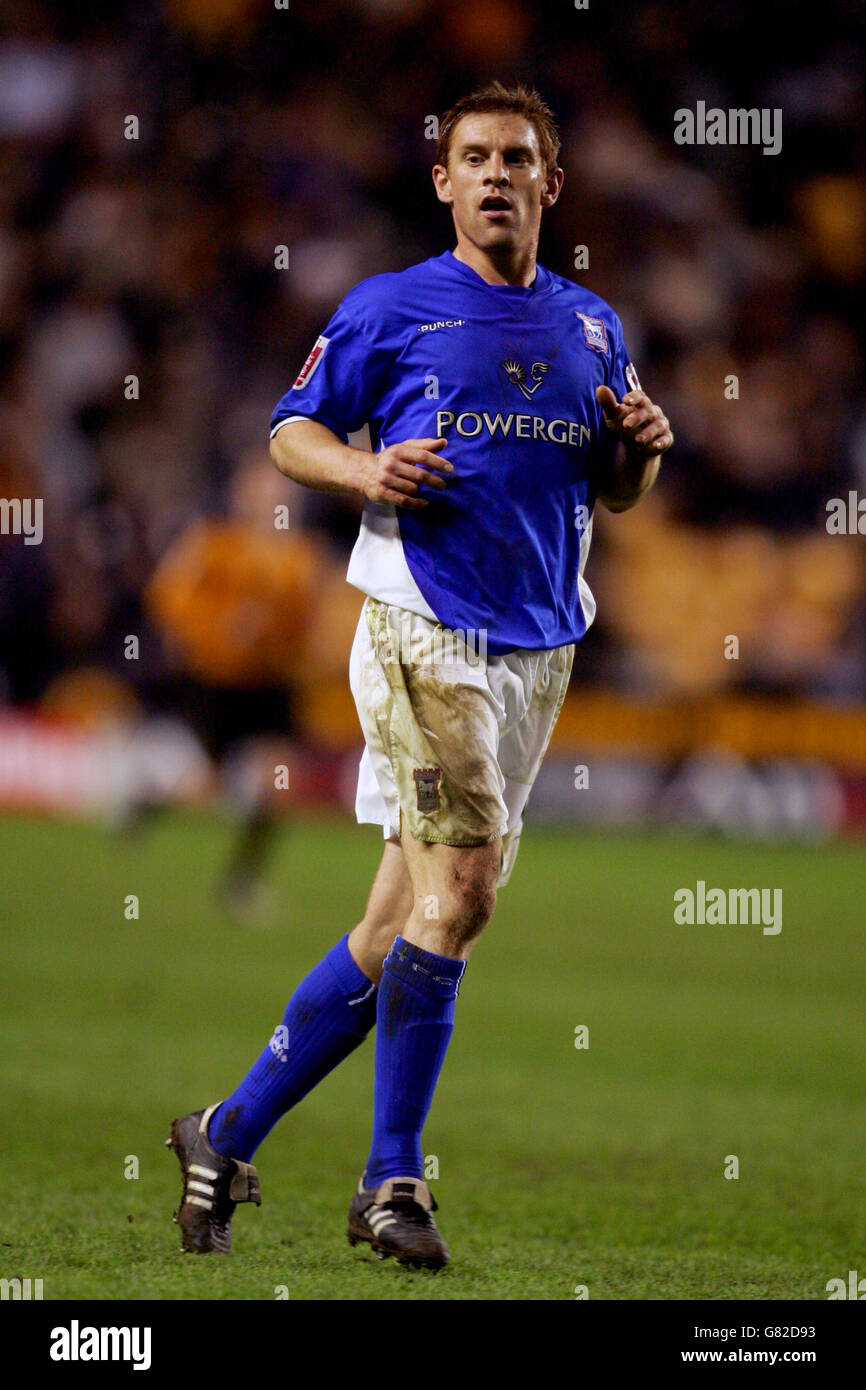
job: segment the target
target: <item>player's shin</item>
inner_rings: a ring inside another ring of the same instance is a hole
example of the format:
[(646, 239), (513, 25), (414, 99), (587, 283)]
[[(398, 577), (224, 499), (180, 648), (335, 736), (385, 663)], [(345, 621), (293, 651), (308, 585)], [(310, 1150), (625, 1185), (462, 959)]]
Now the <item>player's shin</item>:
[(366, 1188), (377, 1187), (390, 1177), (423, 1177), (422, 1133), (453, 1029), (455, 1003), (466, 962), (428, 952), (398, 935), (385, 961), (378, 991), (375, 1066), (373, 1141), (364, 1179)]
[(269, 1043), (234, 1093), (220, 1105), (209, 1123), (209, 1140), (218, 1153), (247, 1162), (277, 1121), (364, 1040), (376, 1019), (376, 988), (352, 958), (345, 935), (302, 982), (287, 1005), (282, 1024), (277, 1027)]

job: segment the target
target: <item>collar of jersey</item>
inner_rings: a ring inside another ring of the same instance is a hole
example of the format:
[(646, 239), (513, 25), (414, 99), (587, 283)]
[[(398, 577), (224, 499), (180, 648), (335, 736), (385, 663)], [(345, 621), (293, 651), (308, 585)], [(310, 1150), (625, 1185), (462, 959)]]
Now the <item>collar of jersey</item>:
[(472, 267), (457, 259), (449, 249), (443, 256), (444, 262), (466, 279), (484, 289), (499, 294), (520, 299), (530, 298), (542, 291), (547, 283), (547, 274), (542, 266), (536, 264), (536, 277), (530, 286), (490, 285)]

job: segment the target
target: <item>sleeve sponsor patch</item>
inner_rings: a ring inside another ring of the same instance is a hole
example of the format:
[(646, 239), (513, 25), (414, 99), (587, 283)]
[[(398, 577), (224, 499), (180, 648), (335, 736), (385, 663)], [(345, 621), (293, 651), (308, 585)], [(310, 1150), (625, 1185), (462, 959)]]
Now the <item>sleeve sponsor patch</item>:
[(642, 390), (636, 370), (633, 364), (630, 361), (625, 368), (625, 377), (631, 389), (635, 391)]
[(320, 335), (302, 367), (293, 385), (292, 390), (301, 390), (308, 384), (323, 357), (330, 339), (324, 336)]

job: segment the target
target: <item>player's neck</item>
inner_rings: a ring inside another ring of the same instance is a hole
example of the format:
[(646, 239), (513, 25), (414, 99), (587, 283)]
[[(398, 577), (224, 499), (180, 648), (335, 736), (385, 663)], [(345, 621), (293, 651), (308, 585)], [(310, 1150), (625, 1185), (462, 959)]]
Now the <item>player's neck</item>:
[(455, 259), (467, 265), (490, 285), (530, 286), (536, 278), (536, 247), (515, 249), (505, 247), (498, 253), (483, 250), (463, 237), (458, 236), (458, 244), (453, 253)]

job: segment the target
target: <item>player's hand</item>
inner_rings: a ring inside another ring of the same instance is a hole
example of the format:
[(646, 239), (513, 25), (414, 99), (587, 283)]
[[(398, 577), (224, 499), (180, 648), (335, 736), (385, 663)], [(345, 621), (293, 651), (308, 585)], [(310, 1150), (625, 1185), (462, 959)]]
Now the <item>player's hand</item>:
[(619, 403), (614, 392), (605, 384), (596, 389), (596, 399), (603, 412), (606, 426), (632, 451), (651, 457), (662, 454), (672, 446), (674, 439), (669, 423), (660, 406), (654, 404), (643, 390), (629, 391)]
[(378, 453), (371, 454), (363, 478), (363, 491), (365, 496), (377, 503), (389, 503), (411, 510), (419, 510), (428, 506), (428, 500), (418, 495), (420, 485), (424, 484), (439, 490), (446, 488), (445, 479), (439, 474), (453, 472), (453, 465), (438, 453), (447, 442), (444, 437), (407, 440), (390, 446)]

